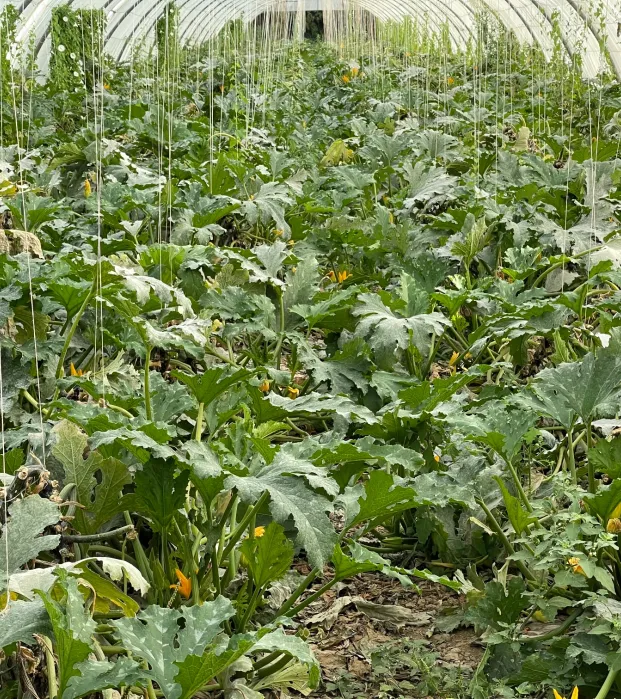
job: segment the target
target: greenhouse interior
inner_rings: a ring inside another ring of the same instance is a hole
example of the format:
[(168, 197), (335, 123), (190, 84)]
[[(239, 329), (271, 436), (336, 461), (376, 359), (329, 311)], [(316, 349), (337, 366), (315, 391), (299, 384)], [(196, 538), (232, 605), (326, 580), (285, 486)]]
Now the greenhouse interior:
[(621, 699), (621, 0), (0, 0), (0, 699)]

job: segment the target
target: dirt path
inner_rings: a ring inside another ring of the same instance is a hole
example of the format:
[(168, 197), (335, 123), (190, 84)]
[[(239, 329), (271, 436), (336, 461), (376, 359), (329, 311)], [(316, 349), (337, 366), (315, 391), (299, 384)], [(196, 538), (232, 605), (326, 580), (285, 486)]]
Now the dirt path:
[(323, 684), (321, 690), (312, 696), (321, 699), (350, 699), (366, 697), (374, 699), (409, 697), (465, 697), (469, 681), (483, 654), (483, 650), (472, 631), (459, 629), (447, 634), (436, 629), (435, 622), (438, 616), (459, 605), (459, 595), (439, 585), (423, 582), (420, 586), (420, 593), (414, 589), (405, 589), (397, 580), (369, 572), (336, 587), (305, 610), (304, 621), (310, 633), (310, 642), (321, 664)]

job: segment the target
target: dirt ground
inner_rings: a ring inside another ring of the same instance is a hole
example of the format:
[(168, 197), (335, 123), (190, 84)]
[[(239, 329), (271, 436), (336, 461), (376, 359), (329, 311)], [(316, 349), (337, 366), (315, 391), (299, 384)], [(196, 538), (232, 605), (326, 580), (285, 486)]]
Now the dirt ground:
[(398, 580), (375, 573), (357, 575), (345, 584), (337, 585), (324, 596), (304, 610), (303, 620), (310, 634), (309, 640), (322, 667), (322, 688), (311, 696), (320, 699), (381, 698), (432, 697), (436, 699), (459, 696), (482, 657), (483, 649), (470, 629), (458, 629), (448, 634), (435, 629), (435, 621), (438, 616), (459, 605), (460, 599), (456, 593), (438, 584), (422, 582), (418, 589), (405, 589)]

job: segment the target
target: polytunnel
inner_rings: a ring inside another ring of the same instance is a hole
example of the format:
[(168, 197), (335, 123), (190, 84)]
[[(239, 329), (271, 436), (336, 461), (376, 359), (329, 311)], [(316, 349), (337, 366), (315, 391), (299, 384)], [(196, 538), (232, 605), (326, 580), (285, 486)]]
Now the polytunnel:
[[(454, 45), (463, 48), (476, 33), (476, 14), (483, 8), (487, 9), (526, 46), (537, 45), (548, 58), (553, 50), (552, 31), (556, 22), (561, 33), (563, 47), (569, 57), (581, 54), (584, 77), (594, 78), (607, 60), (617, 76), (621, 78), (621, 5), (615, 0), (604, 0), (595, 6), (586, 0), (355, 0), (223, 0), (180, 0), (178, 4), (180, 40), (187, 43), (206, 41), (217, 34), (227, 22), (240, 18), (248, 22), (264, 12), (276, 9), (289, 12), (320, 11), (331, 13), (357, 7), (368, 12), (380, 20), (399, 20), (405, 17), (426, 18), (431, 28), (439, 31), (439, 19), (448, 24), (451, 40)], [(167, 4), (166, 0), (26, 0), (10, 0), (19, 12), (18, 42), (34, 41), (39, 65), (44, 70), (50, 54), (50, 24), (53, 8), (66, 4), (74, 9), (84, 8), (102, 10), (106, 17), (105, 50), (115, 60), (127, 60), (138, 43), (152, 40), (156, 23)]]

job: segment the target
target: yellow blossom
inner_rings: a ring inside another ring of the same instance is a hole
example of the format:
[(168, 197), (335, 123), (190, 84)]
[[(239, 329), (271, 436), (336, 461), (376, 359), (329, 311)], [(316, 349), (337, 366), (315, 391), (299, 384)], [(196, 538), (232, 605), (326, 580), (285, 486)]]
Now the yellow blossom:
[(270, 388), (270, 380), (266, 379), (260, 384), (259, 389), (261, 392), (265, 393), (269, 392)]
[(288, 386), (287, 389), (289, 397), (289, 398), (294, 399), (298, 397), (300, 392), (299, 388), (291, 386)]
[(212, 332), (216, 332), (223, 327), (223, 325), (222, 321), (218, 319), (214, 319), (212, 323), (211, 330)]
[(72, 362), (71, 364), (70, 362), (70, 375), (73, 377), (80, 377), (84, 374), (82, 370), (77, 370)]
[(254, 538), (258, 538), (262, 537), (265, 533), (265, 527), (263, 526), (257, 526), (254, 530)]
[(391, 225), (394, 224), (394, 216), (392, 212), (389, 212), (389, 222)]
[(336, 275), (334, 271), (332, 270), (330, 270), (327, 275), (329, 279), (333, 282), (337, 281), (336, 280)]
[(86, 198), (90, 197), (92, 193), (92, 188), (91, 183), (89, 179), (86, 179), (84, 183), (84, 194)]
[(345, 270), (343, 271), (339, 271), (337, 274), (337, 279), (339, 283), (343, 283), (345, 281), (352, 275)]
[(449, 361), (449, 366), (454, 366), (456, 363), (460, 355), (457, 351), (454, 351)]
[(192, 584), (191, 580), (186, 577), (180, 569), (176, 569), (175, 574), (179, 582), (170, 586), (170, 588), (178, 591), (184, 599), (189, 599), (191, 595), (192, 591)]
[(440, 456), (438, 454), (434, 454), (434, 459), (436, 463), (439, 463), (440, 461)]
[(342, 81), (347, 84), (348, 83), (350, 82), (350, 78), (348, 74), (342, 76)]
[(454, 78), (450, 76), (447, 78), (447, 82), (448, 86), (453, 86), (455, 82)]
[[(578, 688), (576, 685), (573, 689), (570, 699), (578, 699)], [(553, 690), (554, 699), (565, 699), (556, 691), (558, 690), (554, 689)]]
[(568, 559), (568, 563), (571, 567), (574, 573), (579, 574), (586, 575), (583, 569), (580, 564), (580, 559), (577, 557), (571, 557)]
[(110, 88), (109, 82), (108, 84), (107, 82), (103, 84), (104, 88), (104, 89), (109, 90)]
[(621, 533), (621, 519), (615, 517), (608, 520), (606, 527), (606, 532), (617, 534)]
[(358, 67), (354, 67), (351, 69), (351, 73), (352, 77), (354, 77), (358, 76), (359, 72), (359, 68)]
[(278, 237), (282, 236), (284, 232), (284, 231), (280, 229), (276, 229), (274, 232), (274, 235)]

